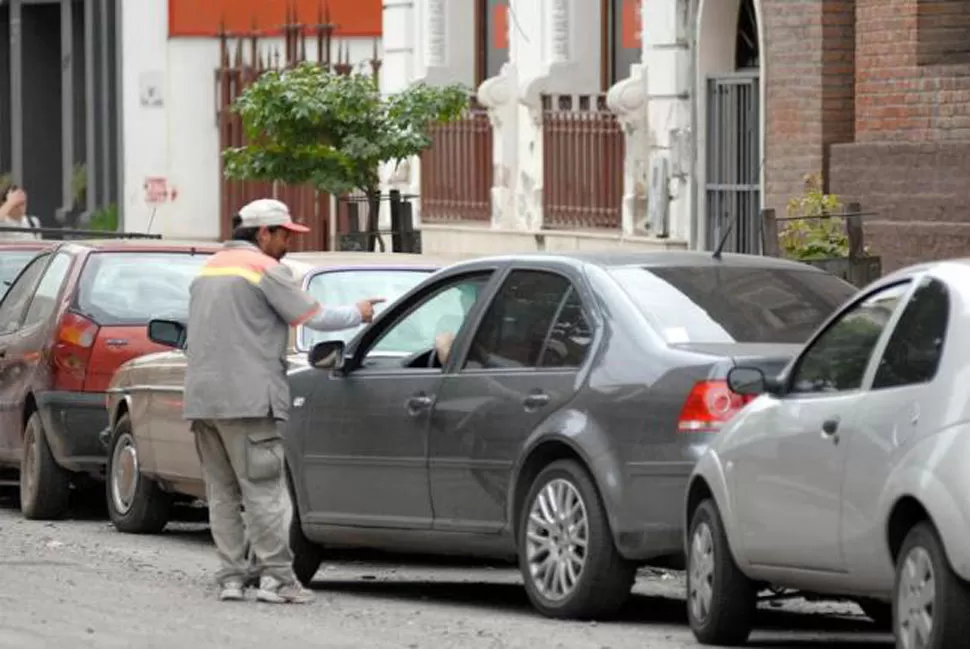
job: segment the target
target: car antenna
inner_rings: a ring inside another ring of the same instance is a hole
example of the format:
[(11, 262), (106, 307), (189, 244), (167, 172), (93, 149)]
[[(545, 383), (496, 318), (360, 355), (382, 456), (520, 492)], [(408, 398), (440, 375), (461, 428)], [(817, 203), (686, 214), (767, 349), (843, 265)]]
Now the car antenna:
[(721, 238), (712, 255), (713, 259), (720, 260), (724, 246), (725, 246), (728, 238), (731, 233), (736, 222), (740, 215), (735, 211), (734, 217), (730, 222), (725, 232)]

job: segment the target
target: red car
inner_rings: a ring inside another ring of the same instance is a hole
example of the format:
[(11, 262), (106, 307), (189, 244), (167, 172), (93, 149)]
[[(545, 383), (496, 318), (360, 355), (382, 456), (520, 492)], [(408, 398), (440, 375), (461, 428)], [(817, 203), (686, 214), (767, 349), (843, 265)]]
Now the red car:
[(108, 424), (104, 390), (118, 366), (135, 357), (167, 349), (147, 339), (147, 321), (161, 317), (184, 319), (188, 308), (188, 287), (205, 260), (220, 247), (212, 243), (192, 244), (163, 241), (106, 240), (102, 241), (47, 242), (48, 246), (25, 265), (0, 301), (0, 470), (19, 471), (21, 509), (28, 519), (53, 519), (66, 513), (70, 488), (102, 482), (107, 457), (98, 435)]

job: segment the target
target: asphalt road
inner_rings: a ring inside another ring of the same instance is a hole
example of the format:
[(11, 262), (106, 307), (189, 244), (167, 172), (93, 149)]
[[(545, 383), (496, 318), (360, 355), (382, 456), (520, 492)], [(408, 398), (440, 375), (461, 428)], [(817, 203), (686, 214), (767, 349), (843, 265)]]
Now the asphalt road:
[[(180, 523), (160, 536), (142, 537), (116, 533), (97, 508), (83, 508), (70, 520), (53, 524), (23, 521), (11, 492), (0, 492), (0, 649), (115, 649), (316, 648), (488, 649), (521, 647), (532, 649), (667, 649), (697, 647), (685, 623), (681, 575), (644, 571), (636, 586), (634, 596), (617, 622), (573, 623), (547, 620), (532, 612), (515, 571), (506, 567), (379, 558), (352, 555), (323, 567), (314, 585), (318, 600), (309, 606), (277, 606), (251, 602), (222, 603), (217, 600), (209, 578), (216, 562), (207, 527), (201, 523)], [(750, 645), (767, 649), (890, 649), (891, 637), (875, 633), (853, 604), (818, 605), (801, 602), (764, 610)]]

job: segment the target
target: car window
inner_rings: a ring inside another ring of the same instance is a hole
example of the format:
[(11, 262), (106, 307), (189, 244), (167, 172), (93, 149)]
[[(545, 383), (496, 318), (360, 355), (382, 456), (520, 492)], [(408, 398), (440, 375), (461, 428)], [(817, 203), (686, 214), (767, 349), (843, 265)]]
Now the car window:
[(365, 354), (364, 361), (379, 356), (406, 356), (434, 349), (436, 336), (442, 333), (457, 334), (482, 291), (488, 280), (488, 275), (476, 275), (446, 284), (426, 297), (417, 305), (390, 325)]
[(77, 308), (103, 326), (142, 325), (154, 318), (167, 318), (181, 320), (187, 319), (190, 285), (209, 257), (209, 253), (169, 252), (97, 252), (90, 255), (81, 276), (77, 299)]
[(48, 266), (39, 283), (28, 308), (23, 324), (24, 328), (45, 321), (53, 314), (57, 305), (57, 299), (62, 285), (71, 265), (71, 257), (64, 253), (58, 253)]
[(822, 334), (817, 338), (799, 360), (792, 378), (791, 391), (801, 393), (847, 391), (860, 388), (874, 349), (889, 321), (909, 287), (909, 283), (905, 282), (881, 290), (869, 296), (846, 311)]
[(574, 288), (570, 288), (551, 329), (539, 362), (539, 367), (578, 367), (583, 364), (592, 341), (593, 333), (583, 307), (579, 294)]
[(518, 270), (511, 272), (484, 316), (471, 344), (464, 366), (468, 369), (530, 368), (537, 367), (552, 325), (571, 286), (566, 278), (550, 272)]
[(49, 254), (42, 254), (29, 263), (15, 280), (0, 302), (0, 333), (9, 333), (19, 329), (24, 313), (40, 277), (50, 256)]
[(713, 264), (693, 266), (618, 267), (607, 270), (629, 296), (638, 309), (669, 344), (686, 343), (804, 343), (840, 307), (858, 292), (854, 286), (833, 275), (808, 268), (803, 269)]
[(5, 250), (0, 253), (0, 297), (4, 294), (17, 276), (30, 260), (37, 256), (38, 251), (20, 250)]
[(930, 278), (917, 287), (902, 313), (890, 337), (877, 369), (872, 388), (877, 389), (930, 382), (935, 376), (942, 356), (949, 315), (949, 298), (947, 288), (941, 281)]
[[(350, 268), (337, 271), (322, 272), (312, 276), (306, 288), (324, 307), (350, 305), (367, 298), (382, 297), (388, 301), (375, 306), (375, 314), (379, 313), (430, 275), (432, 271), (427, 269), (365, 269)], [(357, 327), (338, 331), (326, 332), (315, 331), (306, 327), (300, 327), (297, 338), (300, 342), (300, 349), (308, 349), (318, 342), (326, 340), (342, 340), (348, 343), (366, 324)], [(405, 353), (407, 349), (397, 350)]]

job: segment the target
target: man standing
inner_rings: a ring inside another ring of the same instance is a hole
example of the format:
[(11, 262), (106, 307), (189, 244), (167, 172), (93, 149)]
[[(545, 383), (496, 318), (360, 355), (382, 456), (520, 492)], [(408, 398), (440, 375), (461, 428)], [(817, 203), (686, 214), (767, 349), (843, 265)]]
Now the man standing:
[(301, 324), (320, 331), (350, 328), (373, 319), (373, 305), (384, 300), (363, 300), (355, 306), (324, 307), (299, 286), (287, 267), (278, 261), (286, 254), (291, 234), (308, 232), (308, 228), (293, 222), (286, 204), (267, 198), (249, 203), (239, 211), (232, 240), (208, 261), (191, 285), (186, 347), (187, 365), (183, 416), (191, 421), (205, 480), (212, 533), (222, 565), (217, 575), (222, 600), (242, 600), (245, 580), (253, 568), (259, 576), (257, 599), (274, 603), (306, 603), (313, 595), (299, 584), (292, 570), (293, 555), (288, 541), (291, 503), (286, 483), (282, 429), (290, 405), (286, 355), (290, 328)]
[(27, 193), (15, 184), (5, 188), (0, 188), (0, 226), (22, 228), (23, 232), (7, 231), (0, 231), (0, 239), (10, 240), (15, 239), (40, 239), (40, 235), (32, 230), (41, 226), (38, 218), (27, 214)]

